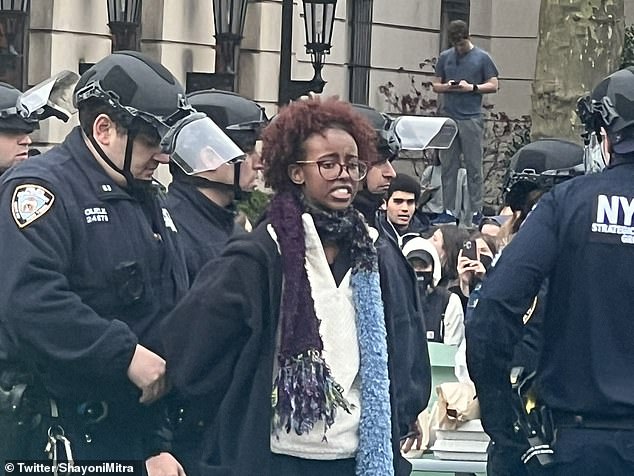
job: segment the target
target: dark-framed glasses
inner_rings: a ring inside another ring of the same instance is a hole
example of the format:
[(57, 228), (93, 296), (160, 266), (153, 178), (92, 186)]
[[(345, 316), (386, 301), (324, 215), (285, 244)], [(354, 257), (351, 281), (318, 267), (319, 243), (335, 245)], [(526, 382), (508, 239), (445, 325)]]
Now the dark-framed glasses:
[(357, 182), (362, 180), (367, 176), (368, 167), (365, 162), (354, 160), (344, 163), (335, 160), (325, 159), (324, 160), (312, 161), (297, 161), (296, 164), (304, 164), (308, 165), (313, 164), (317, 165), (319, 173), (324, 180), (333, 181), (339, 178), (345, 169), (352, 180)]

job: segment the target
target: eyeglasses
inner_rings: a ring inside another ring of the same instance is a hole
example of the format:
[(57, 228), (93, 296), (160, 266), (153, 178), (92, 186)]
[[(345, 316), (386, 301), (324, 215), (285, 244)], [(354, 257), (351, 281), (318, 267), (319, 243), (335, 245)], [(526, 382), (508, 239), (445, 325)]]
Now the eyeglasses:
[(329, 181), (333, 181), (339, 178), (343, 172), (344, 167), (348, 174), (353, 181), (361, 181), (366, 177), (368, 168), (367, 163), (355, 160), (343, 164), (337, 161), (331, 160), (320, 160), (318, 161), (297, 161), (296, 164), (317, 164), (320, 175), (323, 179)]

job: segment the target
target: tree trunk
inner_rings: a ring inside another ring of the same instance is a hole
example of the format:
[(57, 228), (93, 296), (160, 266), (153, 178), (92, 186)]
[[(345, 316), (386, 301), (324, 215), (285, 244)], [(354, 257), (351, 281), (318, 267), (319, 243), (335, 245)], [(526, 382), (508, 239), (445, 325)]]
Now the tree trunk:
[(589, 92), (602, 78), (619, 69), (624, 38), (624, 0), (542, 0), (539, 21), (539, 39), (532, 99), (532, 140), (548, 137), (560, 137), (579, 142), (582, 129), (575, 113), (576, 103), (579, 97)]

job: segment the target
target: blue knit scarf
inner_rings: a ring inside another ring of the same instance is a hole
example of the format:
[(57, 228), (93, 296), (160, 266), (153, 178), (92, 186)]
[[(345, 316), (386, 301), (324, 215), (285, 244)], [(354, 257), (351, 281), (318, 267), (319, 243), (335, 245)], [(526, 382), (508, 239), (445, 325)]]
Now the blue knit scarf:
[(386, 476), (393, 475), (393, 456), (391, 442), (391, 419), (386, 334), (378, 269), (377, 253), (361, 215), (352, 207), (339, 211), (328, 211), (303, 203), (301, 197), (291, 192), (280, 192), (273, 198), (268, 211), (268, 216), (276, 233), (280, 247), (284, 285), (281, 305), (279, 370), (273, 385), (272, 400), (272, 432), (294, 430), (298, 435), (311, 431), (317, 421), (324, 421), (326, 430), (334, 423), (338, 408), (349, 412), (350, 408), (341, 388), (335, 381), (322, 355), (323, 346), (305, 265), (306, 248), (301, 213), (310, 212), (322, 241), (336, 241), (340, 246), (350, 246), (352, 266), (351, 281), (360, 355), (361, 407), (359, 431), (359, 445), (356, 457), (356, 475), (361, 476), (377, 475)]

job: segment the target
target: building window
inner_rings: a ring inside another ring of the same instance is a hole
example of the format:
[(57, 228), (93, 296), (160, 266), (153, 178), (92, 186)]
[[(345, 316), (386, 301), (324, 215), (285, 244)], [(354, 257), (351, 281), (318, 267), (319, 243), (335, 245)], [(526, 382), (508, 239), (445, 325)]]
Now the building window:
[(27, 39), (26, 35), (28, 30), (28, 0), (17, 1), (0, 0), (0, 81), (10, 84), (19, 89), (23, 90), (25, 85), (24, 76), (26, 55), (25, 55)]
[(349, 76), (349, 99), (351, 103), (368, 104), (369, 94), (369, 82), (371, 53), (372, 19), (373, 0), (356, 0), (350, 3), (349, 17), (350, 19), (350, 53)]
[(470, 12), (470, 0), (442, 0), (441, 9), (440, 38), (440, 52), (450, 47), (447, 34), (449, 23), (455, 20), (462, 20), (469, 24)]

